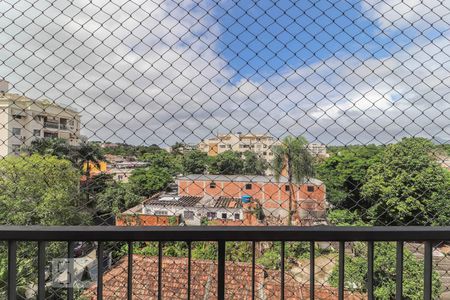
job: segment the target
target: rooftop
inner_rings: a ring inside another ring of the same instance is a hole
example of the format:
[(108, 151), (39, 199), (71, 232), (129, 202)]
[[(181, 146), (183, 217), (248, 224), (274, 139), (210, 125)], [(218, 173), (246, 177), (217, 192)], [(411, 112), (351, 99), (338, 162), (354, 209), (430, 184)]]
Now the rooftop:
[[(133, 259), (133, 296), (138, 299), (156, 299), (158, 295), (158, 258), (139, 255), (134, 254)], [(188, 260), (184, 258), (164, 257), (162, 261), (162, 299), (187, 299), (188, 265)], [(217, 265), (215, 261), (207, 260), (192, 260), (191, 279), (191, 295), (195, 299), (217, 299)], [(252, 300), (252, 264), (235, 262), (227, 262), (225, 268), (225, 298), (230, 299)], [(104, 274), (103, 281), (103, 298), (108, 299), (127, 299), (127, 272), (128, 264), (126, 256), (120, 260), (115, 266)], [(257, 299), (280, 299), (281, 291), (280, 279), (281, 275), (280, 271), (266, 269), (261, 266), (257, 265), (255, 269), (255, 286)], [(296, 281), (290, 273), (285, 272), (285, 299), (309, 299), (309, 285)], [(338, 294), (336, 289), (328, 286), (319, 286), (315, 288), (318, 299), (338, 299)], [(96, 299), (96, 285), (93, 285), (82, 294), (90, 299)], [(346, 293), (346, 299), (364, 299), (363, 295)]]
[[(199, 181), (213, 181), (236, 182), (250, 182), (273, 183), (287, 183), (288, 181), (287, 177), (283, 176), (280, 176), (279, 180), (276, 180), (274, 176), (250, 175), (215, 175), (191, 174), (189, 175), (181, 176), (177, 178), (178, 180)], [(322, 185), (323, 183), (320, 179), (310, 178), (304, 182), (305, 184)]]

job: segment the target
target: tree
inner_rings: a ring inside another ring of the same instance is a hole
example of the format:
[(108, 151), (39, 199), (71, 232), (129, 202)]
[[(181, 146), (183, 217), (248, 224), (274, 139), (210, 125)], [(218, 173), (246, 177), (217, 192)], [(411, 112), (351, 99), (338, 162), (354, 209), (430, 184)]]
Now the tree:
[(381, 155), (380, 160), (368, 168), (367, 180), (362, 189), (362, 195), (371, 205), (368, 211), (368, 216), (371, 222), (376, 225), (448, 225), (450, 220), (450, 173), (440, 166), (433, 155), (435, 148), (431, 142), (423, 138), (406, 138), (397, 144), (389, 145)]
[(70, 145), (68, 144), (66, 140), (59, 138), (40, 138), (32, 141), (30, 146), (25, 147), (25, 151), (29, 153), (30, 155), (34, 154), (54, 156), (60, 158), (64, 159), (68, 159), (71, 149)]
[(79, 206), (79, 195), (78, 191), (79, 173), (68, 160), (59, 159), (53, 156), (43, 156), (35, 154), (28, 157), (6, 157), (0, 160), (0, 210), (0, 222), (4, 225), (64, 225), (85, 223), (86, 218)]
[(207, 168), (208, 161), (208, 157), (206, 153), (199, 150), (191, 150), (193, 151), (189, 151), (183, 155), (182, 163), (183, 171), (184, 174), (203, 174), (206, 172)]
[(128, 183), (114, 182), (110, 182), (104, 191), (98, 195), (97, 204), (96, 206), (98, 211), (104, 214), (118, 214), (128, 209), (137, 205), (142, 201), (142, 197), (134, 193), (130, 184)]
[(129, 179), (133, 192), (141, 196), (149, 197), (153, 195), (158, 192), (165, 190), (172, 181), (172, 177), (168, 170), (163, 168), (157, 167), (150, 167), (146, 168), (135, 169)]
[(139, 158), (139, 160), (144, 161), (149, 163), (150, 167), (157, 168), (165, 169), (166, 170), (173, 175), (176, 175), (182, 172), (182, 167), (181, 158), (168, 152), (164, 150), (158, 150), (160, 151), (155, 151), (148, 153), (146, 153)]
[(258, 156), (258, 154), (252, 151), (245, 151), (243, 154), (244, 159), (243, 164), (242, 174), (249, 175), (265, 175), (266, 171), (268, 167), (268, 164), (266, 160)]
[(210, 173), (215, 174), (225, 175), (229, 175), (242, 174), (244, 164), (240, 153), (229, 150), (224, 152), (220, 153), (216, 156), (211, 158), (210, 165)]
[[(84, 207), (80, 206), (78, 189), (79, 173), (72, 165), (70, 161), (51, 156), (35, 155), (21, 157), (9, 156), (0, 160), (0, 225), (73, 225), (86, 224), (90, 222), (91, 217)], [(36, 268), (35, 260), (37, 251), (36, 243), (19, 243), (17, 251), (18, 261), (17, 271), (18, 285), (19, 290), (23, 290), (35, 280)], [(7, 252), (5, 247), (0, 247), (0, 298), (7, 299), (1, 291), (5, 291), (5, 284), (7, 280)], [(51, 243), (47, 248), (48, 257), (60, 257), (64, 255), (66, 247), (59, 243)]]
[(327, 190), (327, 201), (336, 209), (347, 209), (352, 211), (356, 211), (361, 215), (365, 214), (370, 205), (361, 195), (361, 189), (366, 177), (368, 168), (378, 160), (378, 155), (384, 148), (380, 146), (369, 145), (365, 146), (353, 146), (334, 148), (334, 154), (329, 158), (318, 165), (317, 170), (317, 176), (325, 183)]
[[(374, 293), (375, 299), (384, 299), (386, 300), (395, 299), (396, 285), (396, 249), (395, 244), (386, 242), (376, 242), (374, 250)], [(419, 261), (409, 250), (405, 248), (403, 260), (403, 299), (415, 300), (423, 299), (423, 262)], [(361, 249), (353, 256), (346, 255), (345, 260), (345, 280), (344, 284), (346, 289), (361, 292), (367, 292), (366, 281), (367, 283), (367, 247), (362, 243), (358, 243)], [(433, 295), (432, 299), (438, 299), (440, 292), (440, 287), (439, 274), (434, 271), (432, 275), (433, 283)], [(330, 283), (337, 288), (339, 280), (339, 266), (336, 265), (330, 277)]]
[(292, 225), (292, 217), (293, 213), (292, 206), (292, 199), (293, 183), (300, 184), (305, 181), (306, 178), (314, 176), (313, 158), (306, 148), (308, 143), (306, 139), (302, 137), (294, 137), (288, 136), (283, 140), (281, 144), (273, 147), (274, 158), (272, 167), (273, 167), (275, 178), (278, 182), (284, 170), (287, 174), (287, 178), (289, 186), (288, 197), (288, 225)]

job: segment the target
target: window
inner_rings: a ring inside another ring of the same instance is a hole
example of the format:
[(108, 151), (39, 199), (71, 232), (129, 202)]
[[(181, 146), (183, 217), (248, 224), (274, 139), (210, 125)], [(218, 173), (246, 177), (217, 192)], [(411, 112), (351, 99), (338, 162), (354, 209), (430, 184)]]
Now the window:
[(216, 187), (216, 183), (215, 182), (211, 182), (209, 186), (211, 189), (215, 189)]
[(247, 190), (251, 190), (252, 188), (252, 184), (249, 183), (245, 185), (245, 189)]
[(266, 154), (267, 156), (267, 152), (263, 152), (264, 157)]
[(184, 219), (189, 220), (195, 219), (194, 218), (194, 212), (192, 211), (184, 211)]
[(20, 136), (21, 134), (21, 129), (19, 128), (13, 128), (12, 130), (12, 134), (15, 136)]
[(34, 129), (33, 132), (33, 136), (38, 136), (39, 137), (41, 132), (40, 131), (39, 129)]
[(215, 212), (207, 212), (207, 217), (209, 220), (217, 218), (217, 213)]
[(223, 148), (227, 147), (225, 146), (227, 145), (221, 145), (218, 147)]
[(239, 213), (235, 213), (234, 216), (235, 220), (239, 220), (240, 218), (240, 214)]
[(314, 186), (310, 185), (307, 186), (307, 191), (310, 192), (314, 192)]
[(285, 185), (285, 191), (288, 192), (290, 191), (290, 186), (289, 185)]
[(227, 219), (227, 213), (222, 213), (221, 215), (222, 219)]
[(158, 210), (153, 213), (156, 215), (168, 215), (168, 212), (164, 210)]

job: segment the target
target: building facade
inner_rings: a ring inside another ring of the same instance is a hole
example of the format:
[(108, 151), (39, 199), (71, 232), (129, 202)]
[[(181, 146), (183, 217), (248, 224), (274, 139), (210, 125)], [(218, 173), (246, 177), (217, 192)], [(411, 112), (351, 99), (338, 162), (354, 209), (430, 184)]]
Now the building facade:
[(23, 146), (29, 146), (33, 140), (41, 138), (60, 138), (65, 140), (71, 145), (77, 145), (81, 142), (80, 127), (80, 116), (78, 112), (68, 107), (64, 107), (56, 104), (48, 100), (34, 100), (24, 96), (16, 94), (8, 93), (8, 83), (4, 81), (0, 81), (0, 158), (12, 154), (17, 154)]
[(280, 177), (278, 181), (272, 176), (219, 175), (194, 175), (182, 176), (177, 179), (179, 196), (206, 197), (220, 197), (241, 198), (244, 196), (249, 196), (260, 204), (264, 212), (267, 217), (284, 219), (288, 216), (289, 202), (289, 192), (292, 188), (291, 192), (293, 205), (292, 206), (298, 213), (296, 216), (299, 221), (308, 220), (324, 220), (327, 206), (326, 199), (326, 188), (323, 182), (317, 179), (311, 178), (300, 184), (289, 185), (286, 177)]
[[(203, 140), (202, 142), (198, 144), (198, 149), (206, 153), (210, 156), (215, 156), (229, 150), (239, 152), (251, 151), (257, 153), (262, 158), (263, 158), (269, 162), (273, 160), (274, 156), (271, 148), (281, 144), (281, 142), (270, 135), (264, 134), (256, 134), (250, 133), (246, 134), (238, 133), (236, 134), (230, 133), (228, 134), (224, 134), (208, 139)], [(313, 157), (328, 157), (326, 146), (319, 143), (311, 143), (306, 147)]]
[(263, 158), (270, 162), (273, 158), (273, 154), (271, 150), (272, 147), (281, 143), (271, 136), (264, 134), (243, 134), (239, 133), (235, 134), (230, 133), (221, 135), (208, 139), (204, 140), (198, 145), (198, 149), (206, 153), (210, 156), (215, 156), (229, 150), (237, 152), (253, 151)]

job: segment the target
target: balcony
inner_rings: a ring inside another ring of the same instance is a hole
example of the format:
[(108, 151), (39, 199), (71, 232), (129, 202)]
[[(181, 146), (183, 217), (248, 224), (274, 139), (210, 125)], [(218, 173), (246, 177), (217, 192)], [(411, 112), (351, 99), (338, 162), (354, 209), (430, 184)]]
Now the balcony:
[[(96, 241), (96, 260), (105, 262), (107, 242), (124, 242), (127, 250), (123, 257), (109, 268), (103, 263), (96, 270), (96, 280), (81, 292), (83, 299), (134, 299), (138, 294), (146, 299), (196, 299), (202, 295), (206, 299), (307, 299), (322, 298), (325, 292), (328, 299), (374, 299), (374, 248), (375, 242), (397, 242), (395, 270), (396, 299), (403, 299), (403, 260), (404, 243), (412, 241), (424, 243), (423, 266), (423, 299), (432, 299), (433, 291), (433, 244), (450, 239), (450, 227), (266, 227), (77, 227), (1, 226), (0, 231), (0, 239), (8, 243), (7, 295), (10, 300), (17, 299), (18, 244), (25, 242), (36, 243), (37, 272), (36, 272), (37, 299), (44, 299), (48, 280), (46, 276), (46, 243), (56, 241), (67, 243), (67, 258), (74, 258), (75, 241)], [(367, 246), (366, 293), (352, 293), (346, 289), (345, 267), (346, 243), (357, 241), (364, 242)], [(337, 243), (339, 268), (338, 277), (338, 285), (334, 296), (333, 291), (316, 282), (315, 242), (333, 241)], [(289, 242), (307, 242), (309, 246), (309, 281), (301, 283), (290, 277), (287, 271), (286, 247)], [(277, 242), (281, 244), (279, 256), (280, 262), (279, 271), (263, 270), (256, 263), (256, 243)], [(251, 243), (251, 262), (247, 264), (229, 261), (226, 243), (235, 241)], [(199, 241), (211, 241), (217, 245), (216, 260), (196, 261), (192, 258), (192, 244)], [(174, 259), (163, 255), (164, 243), (175, 241), (185, 242), (188, 248), (185, 256)], [(133, 250), (135, 243), (146, 241), (158, 242), (157, 255), (147, 258), (135, 255)], [(65, 290), (68, 299), (74, 299), (74, 288), (69, 285)], [(155, 279), (146, 278), (144, 283), (139, 271), (149, 275), (154, 268)], [(69, 274), (73, 273), (74, 264), (69, 264)], [(270, 297), (263, 293), (271, 292)], [(198, 270), (203, 266), (206, 270)], [(266, 284), (260, 285), (265, 280)]]
[(57, 129), (59, 129), (59, 125), (58, 123), (48, 122), (44, 122), (44, 128)]

